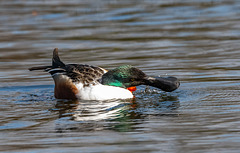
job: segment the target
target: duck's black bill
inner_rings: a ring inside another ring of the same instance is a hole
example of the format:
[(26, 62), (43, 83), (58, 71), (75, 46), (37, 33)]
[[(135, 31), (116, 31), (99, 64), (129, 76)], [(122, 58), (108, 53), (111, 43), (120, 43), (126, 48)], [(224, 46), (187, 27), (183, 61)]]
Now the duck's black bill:
[(160, 89), (167, 92), (171, 92), (177, 89), (180, 85), (180, 84), (179, 80), (175, 77), (170, 76), (168, 77), (148, 77), (146, 80), (146, 85), (149, 85)]

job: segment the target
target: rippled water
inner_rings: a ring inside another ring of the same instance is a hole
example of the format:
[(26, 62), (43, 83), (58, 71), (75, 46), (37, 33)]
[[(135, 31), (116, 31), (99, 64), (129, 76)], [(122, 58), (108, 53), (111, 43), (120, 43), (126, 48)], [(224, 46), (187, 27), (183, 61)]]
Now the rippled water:
[[(240, 1), (225, 0), (158, 1), (154, 0), (138, 1), (96, 1), (92, 0), (84, 1), (71, 0), (67, 1), (37, 1), (1, 0), (0, 5), (0, 109), (0, 151), (9, 152), (145, 152), (239, 152), (240, 138), (240, 122), (239, 118), (240, 106), (239, 83), (240, 49)], [(166, 93), (140, 85), (135, 93), (136, 98), (131, 101), (118, 100), (105, 102), (93, 101), (64, 101), (56, 100), (53, 96), (54, 83), (49, 75), (43, 72), (29, 72), (28, 67), (51, 64), (52, 49), (59, 47), (61, 59), (67, 63), (82, 63), (101, 66), (107, 69), (111, 69), (124, 64), (129, 64), (139, 68), (149, 75), (155, 76), (168, 74), (177, 77), (182, 81), (179, 89), (171, 93)]]

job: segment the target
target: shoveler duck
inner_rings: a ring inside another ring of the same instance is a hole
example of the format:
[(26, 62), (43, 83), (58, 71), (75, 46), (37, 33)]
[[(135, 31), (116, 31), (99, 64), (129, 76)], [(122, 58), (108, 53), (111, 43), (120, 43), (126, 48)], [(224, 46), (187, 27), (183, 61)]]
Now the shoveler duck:
[(52, 65), (50, 66), (41, 66), (29, 68), (30, 71), (37, 70), (44, 70), (50, 73), (55, 83), (55, 87), (54, 92), (55, 98), (60, 99), (68, 99), (97, 100), (120, 99), (126, 99), (134, 97), (132, 92), (136, 90), (136, 86), (141, 85), (149, 85), (160, 89), (164, 91), (171, 92), (178, 88), (180, 84), (177, 78), (173, 77), (150, 77), (140, 70), (139, 69), (129, 65), (124, 65), (108, 71), (100, 67), (82, 64), (64, 64), (60, 59), (58, 55), (58, 50), (56, 47), (53, 52)]

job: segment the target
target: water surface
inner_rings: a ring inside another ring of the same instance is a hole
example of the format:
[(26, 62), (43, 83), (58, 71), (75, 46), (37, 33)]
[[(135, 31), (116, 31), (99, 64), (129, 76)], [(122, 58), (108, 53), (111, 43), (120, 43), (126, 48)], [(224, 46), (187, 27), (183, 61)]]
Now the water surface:
[[(33, 1), (2, 0), (0, 4), (0, 95), (0, 151), (9, 152), (145, 152), (239, 152), (240, 136), (240, 123), (239, 119), (240, 105), (239, 84), (240, 30), (240, 2), (231, 0), (213, 1), (204, 0), (200, 1), (153, 1), (149, 0), (143, 1), (80, 1), (75, 0), (65, 1)], [(136, 98), (132, 100), (114, 100), (105, 102), (97, 101), (72, 101), (56, 100), (53, 96), (54, 84), (49, 74), (42, 72), (29, 72), (28, 67), (51, 64), (52, 49), (59, 47), (60, 57), (66, 63), (82, 63), (100, 66), (106, 69), (111, 69), (124, 64), (129, 64), (139, 68), (149, 75), (154, 76), (172, 75), (177, 77), (182, 81), (179, 89), (171, 93), (167, 93), (140, 85), (135, 93)]]

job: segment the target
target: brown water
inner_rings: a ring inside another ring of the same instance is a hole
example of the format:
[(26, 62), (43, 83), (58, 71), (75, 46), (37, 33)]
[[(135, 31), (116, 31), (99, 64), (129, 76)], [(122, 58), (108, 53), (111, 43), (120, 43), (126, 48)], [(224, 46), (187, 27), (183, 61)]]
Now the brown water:
[[(0, 5), (0, 116), (0, 151), (7, 152), (101, 152), (117, 153), (132, 152), (176, 152), (180, 153), (191, 152), (239, 152), (240, 138), (240, 97), (239, 92), (240, 70), (240, 1), (228, 0), (159, 1), (155, 0), (137, 1), (96, 1), (92, 0), (84, 1), (71, 0), (67, 1), (37, 1), (1, 0)], [(53, 96), (53, 82), (49, 74), (42, 72), (29, 72), (27, 68), (34, 66), (51, 64), (52, 49), (59, 47), (61, 59), (67, 63), (82, 63), (100, 66), (109, 69), (125, 64), (129, 64), (139, 68), (149, 75), (155, 76), (168, 74), (177, 77), (182, 81), (179, 89), (171, 93), (162, 92), (156, 89), (140, 86), (135, 93), (136, 97), (135, 101), (110, 101), (106, 102), (92, 101), (58, 101)]]

